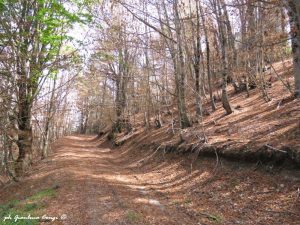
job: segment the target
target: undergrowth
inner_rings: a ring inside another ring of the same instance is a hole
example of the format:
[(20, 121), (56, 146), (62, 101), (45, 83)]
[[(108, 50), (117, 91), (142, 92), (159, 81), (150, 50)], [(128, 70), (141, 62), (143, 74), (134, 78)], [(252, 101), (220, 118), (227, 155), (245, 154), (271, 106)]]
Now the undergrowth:
[[(38, 192), (22, 200), (13, 200), (6, 203), (7, 204), (0, 205), (0, 224), (7, 225), (38, 225), (41, 221), (37, 218), (42, 215), (43, 210), (46, 206), (45, 200), (51, 198), (55, 196), (55, 188), (50, 188)], [(31, 219), (27, 218), (30, 217)]]

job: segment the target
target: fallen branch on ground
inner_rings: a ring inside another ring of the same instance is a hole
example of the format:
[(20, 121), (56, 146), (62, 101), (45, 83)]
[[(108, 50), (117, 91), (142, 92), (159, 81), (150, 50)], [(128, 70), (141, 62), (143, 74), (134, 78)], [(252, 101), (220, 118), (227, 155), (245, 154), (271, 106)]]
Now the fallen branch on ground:
[(281, 150), (271, 146), (267, 144), (265, 144), (266, 147), (272, 150), (281, 152), (287, 154), (287, 151)]

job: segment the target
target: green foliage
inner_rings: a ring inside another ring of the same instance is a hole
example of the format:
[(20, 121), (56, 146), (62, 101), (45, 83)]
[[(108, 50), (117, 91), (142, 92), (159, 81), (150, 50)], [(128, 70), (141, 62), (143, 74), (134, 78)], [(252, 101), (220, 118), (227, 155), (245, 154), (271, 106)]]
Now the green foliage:
[[(23, 66), (30, 62), (30, 70), (29, 81), (31, 87), (35, 87), (39, 80), (47, 71), (51, 72), (50, 76), (55, 77), (57, 71), (53, 72), (49, 70), (50, 65), (54, 70), (59, 68), (61, 64), (60, 61), (71, 60), (71, 57), (59, 57), (63, 54), (71, 53), (74, 58), (74, 62), (79, 62), (79, 55), (75, 55), (70, 52), (62, 51), (63, 46), (67, 45), (71, 41), (77, 41), (77, 44), (80, 45), (79, 41), (75, 40), (69, 33), (75, 24), (89, 24), (92, 20), (92, 16), (85, 8), (89, 5), (83, 0), (72, 0), (68, 1), (52, 0), (22, 1), (24, 0), (0, 0), (0, 30), (4, 30), (4, 34), (0, 36), (0, 41), (1, 45), (5, 45), (14, 49), (21, 61)], [(22, 24), (28, 24), (24, 27)]]
[(5, 6), (6, 1), (4, 0), (0, 0), (0, 12), (3, 12), (4, 11), (6, 7)]
[(57, 79), (57, 75), (59, 71), (56, 69), (51, 69), (48, 76), (49, 79), (56, 80)]
[[(0, 223), (4, 225), (38, 225), (40, 221), (38, 220), (20, 220), (14, 221), (15, 216), (26, 217), (29, 215), (32, 217), (42, 216), (42, 212), (41, 211), (45, 206), (44, 200), (47, 198), (51, 198), (55, 196), (55, 189), (53, 188), (49, 188), (36, 193), (33, 195), (23, 200), (14, 200), (7, 203), (3, 205), (0, 205)], [(10, 220), (3, 221), (5, 217), (9, 216), (10, 215), (12, 219)]]
[(47, 51), (47, 60), (50, 60), (56, 56), (59, 52), (62, 44), (67, 41), (72, 41), (74, 37), (72, 37), (66, 33), (72, 28), (75, 23), (88, 24), (91, 20), (91, 15), (83, 12), (80, 6), (73, 3), (69, 8), (75, 8), (75, 12), (71, 12), (71, 10), (67, 9), (66, 5), (56, 0), (39, 0), (40, 4), (44, 7), (39, 8), (35, 19), (43, 26), (38, 30), (39, 36), (39, 40), (44, 46), (48, 46), (45, 50)]

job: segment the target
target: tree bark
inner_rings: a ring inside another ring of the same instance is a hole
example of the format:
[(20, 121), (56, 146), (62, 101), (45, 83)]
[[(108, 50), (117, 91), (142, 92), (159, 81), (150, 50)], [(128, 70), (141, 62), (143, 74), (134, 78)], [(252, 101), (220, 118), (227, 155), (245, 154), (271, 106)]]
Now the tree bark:
[(226, 112), (226, 114), (231, 114), (233, 111), (229, 102), (229, 100), (227, 92), (228, 69), (228, 65), (227, 50), (226, 52), (227, 46), (227, 42), (225, 34), (224, 26), (222, 20), (222, 13), (220, 5), (220, 3), (219, 1), (214, 3), (217, 5), (215, 7), (217, 11), (217, 15), (218, 19), (217, 18), (218, 23), (220, 36), (221, 48), (221, 56), (223, 67), (223, 75), (222, 94), (222, 105)]
[(32, 153), (32, 139), (33, 133), (32, 135), (31, 118), (31, 107), (30, 90), (28, 86), (28, 82), (25, 67), (25, 63), (19, 62), (18, 75), (19, 78), (18, 83), (18, 110), (17, 121), (19, 130), (17, 143), (19, 151), (17, 162), (16, 172), (18, 176), (22, 175), (23, 170), (31, 163)]
[(116, 78), (115, 77), (116, 85), (116, 114), (117, 118), (113, 128), (114, 132), (118, 132), (118, 133), (122, 132), (122, 129), (125, 124), (123, 123), (125, 122), (124, 113), (126, 105), (126, 93), (129, 76), (129, 58), (128, 54), (129, 54), (126, 48), (126, 44), (123, 40), (122, 31), (119, 31), (119, 39), (122, 45), (124, 45), (125, 46), (120, 46), (118, 52), (119, 56), (118, 67), (119, 67), (118, 72), (114, 71)]
[(50, 124), (51, 121), (54, 114), (54, 106), (56, 83), (57, 76), (54, 77), (53, 86), (51, 92), (49, 107), (48, 107), (47, 111), (45, 124), (42, 141), (42, 153), (41, 158), (43, 159), (47, 157), (48, 155), (49, 136)]
[(178, 0), (175, 0), (173, 4), (174, 13), (175, 19), (175, 27), (177, 39), (178, 60), (177, 71), (175, 71), (175, 77), (177, 93), (177, 101), (179, 113), (181, 128), (183, 129), (191, 126), (190, 122), (187, 115), (187, 110), (185, 102), (185, 80), (184, 63), (184, 59), (182, 46), (181, 31), (181, 24), (179, 16), (178, 7)]
[(291, 33), (292, 41), (292, 48), (294, 65), (294, 69), (295, 87), (295, 96), (300, 99), (300, 0), (289, 0), (288, 2), (288, 6), (290, 22)]
[(204, 32), (205, 36), (206, 52), (206, 63), (207, 73), (209, 89), (210, 99), (211, 103), (212, 111), (215, 111), (216, 109), (215, 100), (214, 102), (213, 94), (211, 78), (210, 57), (210, 45), (208, 37), (208, 33), (206, 24), (205, 17), (203, 11), (202, 5), (199, 4), (199, 7), (201, 18), (203, 25)]

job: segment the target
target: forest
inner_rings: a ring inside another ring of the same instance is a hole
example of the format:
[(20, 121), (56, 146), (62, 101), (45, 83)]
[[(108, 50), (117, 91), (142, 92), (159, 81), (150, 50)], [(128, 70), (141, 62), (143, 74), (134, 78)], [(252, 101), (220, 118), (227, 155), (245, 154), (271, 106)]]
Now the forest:
[(0, 0), (0, 222), (4, 224), (247, 224), (299, 224), (300, 218), (300, 1), (296, 0)]

